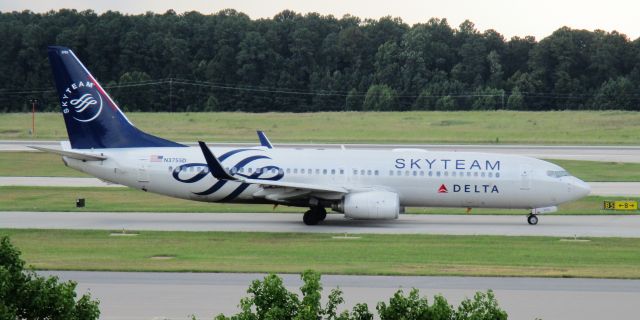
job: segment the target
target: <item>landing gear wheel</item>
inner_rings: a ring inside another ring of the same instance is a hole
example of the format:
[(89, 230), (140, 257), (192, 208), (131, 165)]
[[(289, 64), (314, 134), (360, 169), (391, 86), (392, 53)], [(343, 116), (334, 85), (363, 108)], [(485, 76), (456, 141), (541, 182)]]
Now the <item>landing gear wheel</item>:
[(303, 218), (303, 222), (307, 225), (317, 225), (320, 221), (324, 221), (326, 217), (326, 210), (322, 207), (312, 207), (312, 208), (304, 213)]
[(309, 210), (305, 212), (303, 216), (303, 222), (307, 225), (317, 225), (320, 220), (318, 216), (311, 210)]
[(536, 215), (532, 214), (530, 214), (527, 218), (528, 223), (531, 225), (536, 225), (538, 222), (538, 217)]

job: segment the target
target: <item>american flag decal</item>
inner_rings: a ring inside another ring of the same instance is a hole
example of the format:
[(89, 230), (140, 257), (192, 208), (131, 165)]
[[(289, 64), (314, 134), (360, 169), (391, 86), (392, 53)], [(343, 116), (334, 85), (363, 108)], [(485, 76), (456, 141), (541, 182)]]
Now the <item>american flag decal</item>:
[(161, 155), (150, 155), (150, 162), (162, 162), (163, 160), (163, 156)]

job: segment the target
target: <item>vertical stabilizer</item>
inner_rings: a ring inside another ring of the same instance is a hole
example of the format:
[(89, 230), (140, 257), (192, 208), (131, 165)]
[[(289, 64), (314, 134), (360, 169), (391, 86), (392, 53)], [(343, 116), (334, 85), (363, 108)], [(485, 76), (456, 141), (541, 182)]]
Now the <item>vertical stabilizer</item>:
[(122, 112), (116, 104), (95, 79), (70, 49), (58, 46), (49, 46), (48, 51), (49, 59), (52, 69), (63, 115), (72, 149), (124, 148), (141, 147), (179, 147), (183, 145), (145, 133), (135, 127)]

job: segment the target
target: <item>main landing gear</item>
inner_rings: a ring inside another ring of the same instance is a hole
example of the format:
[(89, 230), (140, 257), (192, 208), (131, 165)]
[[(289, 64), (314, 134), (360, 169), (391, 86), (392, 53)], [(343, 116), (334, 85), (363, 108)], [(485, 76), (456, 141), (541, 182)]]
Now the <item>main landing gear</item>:
[(538, 223), (538, 219), (537, 215), (533, 214), (529, 214), (529, 216), (527, 218), (527, 222), (531, 225), (536, 225)]
[(306, 225), (315, 225), (319, 223), (320, 221), (324, 221), (326, 217), (327, 213), (325, 208), (320, 206), (315, 206), (310, 208), (310, 210), (306, 211), (303, 216), (303, 220)]

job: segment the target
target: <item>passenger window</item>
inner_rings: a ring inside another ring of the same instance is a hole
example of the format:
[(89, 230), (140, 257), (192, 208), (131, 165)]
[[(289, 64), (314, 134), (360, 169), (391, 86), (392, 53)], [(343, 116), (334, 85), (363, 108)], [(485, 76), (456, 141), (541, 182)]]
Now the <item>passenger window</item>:
[(495, 175), (496, 178), (499, 178), (500, 177), (500, 173), (498, 171)]
[(327, 173), (327, 169), (323, 169), (323, 175), (326, 175)]
[(316, 169), (315, 171), (316, 175), (320, 175), (320, 169)]
[(444, 173), (444, 176), (448, 176), (448, 172), (446, 170)]
[(409, 176), (410, 175), (410, 171), (406, 170), (408, 171), (405, 171), (405, 176)]
[(417, 176), (417, 171), (413, 171), (413, 176)]
[(452, 171), (452, 176), (455, 177), (457, 176), (455, 175), (457, 175), (455, 171), (453, 173)]
[(471, 177), (472, 173), (471, 175), (471, 172), (467, 172), (467, 177)]
[(421, 171), (419, 172), (420, 176), (424, 176), (424, 171)]
[(490, 178), (493, 176), (492, 172), (489, 172), (488, 175), (489, 179)]
[(433, 172), (431, 171), (429, 171), (428, 174), (429, 177), (432, 177), (433, 176)]
[(291, 170), (289, 169), (291, 168), (287, 168), (286, 171), (287, 174), (289, 174)]
[(170, 165), (168, 169), (169, 169), (169, 171), (170, 173), (173, 169)]
[(353, 175), (357, 175), (358, 174), (358, 170), (354, 169), (353, 171)]
[(478, 172), (474, 172), (474, 177), (478, 177)]
[(335, 169), (331, 169), (331, 175), (335, 175), (335, 171), (336, 173)]
[[(298, 169), (296, 168), (294, 168), (293, 171), (294, 174), (297, 174), (298, 173)], [(304, 170), (303, 168), (302, 170)], [(302, 173), (304, 173), (303, 171)]]
[(363, 168), (361, 171), (360, 169), (360, 174), (363, 175), (365, 175), (365, 171)]
[(389, 173), (390, 176), (393, 176), (394, 174), (393, 170), (390, 170)]
[(371, 175), (372, 173), (372, 171), (371, 170), (367, 170), (367, 175)]
[(440, 177), (441, 176), (441, 172), (439, 171), (437, 171), (436, 174), (436, 176)]
[(343, 175), (344, 174), (344, 170), (342, 169), (340, 169), (340, 175)]
[(400, 170), (398, 170), (397, 173), (398, 176), (401, 176), (402, 174)]
[(485, 177), (485, 173), (483, 171), (481, 174), (481, 177)]
[(374, 173), (375, 176), (378, 176), (379, 175), (379, 171), (377, 170), (375, 170)]

